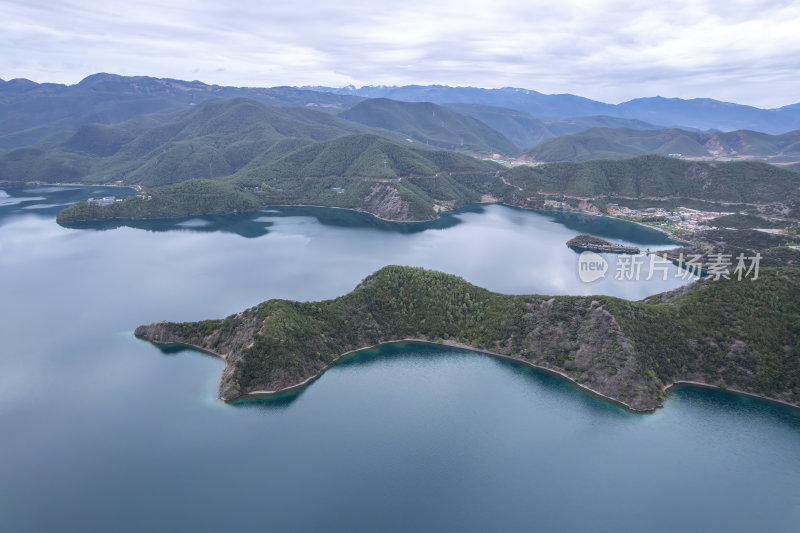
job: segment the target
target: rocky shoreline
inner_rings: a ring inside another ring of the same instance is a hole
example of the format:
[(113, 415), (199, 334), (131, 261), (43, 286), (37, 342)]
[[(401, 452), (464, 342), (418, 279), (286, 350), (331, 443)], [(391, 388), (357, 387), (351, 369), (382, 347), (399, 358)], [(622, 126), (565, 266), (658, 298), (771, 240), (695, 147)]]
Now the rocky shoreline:
[[(448, 346), (516, 362), (537, 370), (562, 378), (581, 391), (614, 404), (634, 414), (651, 414), (663, 407), (663, 401), (650, 408), (640, 408), (634, 407), (612, 396), (602, 393), (576, 381), (569, 375), (563, 371), (535, 364), (520, 358), (485, 350), (468, 345), (448, 341), (438, 342), (420, 338), (404, 338), (359, 348), (343, 353), (318, 373), (292, 385), (274, 390), (255, 390), (242, 393), (237, 391), (233, 396), (224, 396), (222, 382), (217, 398), (229, 404), (241, 399), (277, 396), (305, 388), (321, 377), (338, 362), (357, 354), (391, 344), (424, 344), (434, 346)], [(800, 405), (763, 395), (695, 380), (680, 380), (667, 385), (663, 389), (665, 397), (674, 391), (684, 386), (707, 388), (771, 402), (795, 409), (800, 409)], [(196, 345), (180, 342), (160, 342), (152, 339), (152, 328), (158, 324), (136, 327), (134, 336), (158, 346), (167, 347), (179, 346), (216, 357), (227, 363), (226, 356)]]
[[(714, 326), (707, 335), (730, 336), (728, 355), (708, 344), (704, 329), (689, 332), (696, 324), (688, 310), (699, 297), (703, 305), (715, 307), (714, 298), (746, 303), (750, 292), (735, 296), (723, 292), (709, 300), (709, 290), (750, 288), (743, 284), (704, 281), (636, 303), (603, 296), (587, 297), (510, 296), (493, 294), (450, 276), (406, 267), (386, 267), (366, 280), (346, 296), (322, 302), (298, 302), (271, 300), (226, 319), (189, 323), (160, 322), (136, 327), (135, 336), (158, 345), (181, 345), (215, 355), (226, 361), (218, 395), (227, 402), (249, 395), (277, 394), (308, 385), (344, 356), (383, 344), (408, 341), (449, 345), (514, 360), (562, 376), (580, 388), (636, 412), (651, 412), (662, 405), (665, 394), (675, 383), (690, 382), (756, 395), (793, 405), (800, 405), (800, 390), (796, 387), (770, 389), (749, 369), (760, 365), (759, 358), (779, 356), (758, 345), (761, 328), (723, 332)], [(776, 298), (791, 298), (797, 284), (787, 291), (783, 286), (795, 270), (764, 273)], [(799, 341), (793, 337), (789, 316), (783, 325), (768, 317), (764, 318), (786, 346)], [(448, 303), (456, 297), (457, 307), (468, 311), (448, 318)], [(684, 360), (671, 362), (675, 370), (665, 370), (674, 354), (682, 352)], [(450, 289), (434, 289), (442, 276)], [(675, 306), (689, 305), (686, 311), (675, 313)], [(652, 323), (660, 323), (659, 331), (652, 331)], [(380, 302), (395, 302), (388, 309)], [(411, 291), (421, 297), (402, 296)], [(699, 306), (696, 312), (708, 315)]]

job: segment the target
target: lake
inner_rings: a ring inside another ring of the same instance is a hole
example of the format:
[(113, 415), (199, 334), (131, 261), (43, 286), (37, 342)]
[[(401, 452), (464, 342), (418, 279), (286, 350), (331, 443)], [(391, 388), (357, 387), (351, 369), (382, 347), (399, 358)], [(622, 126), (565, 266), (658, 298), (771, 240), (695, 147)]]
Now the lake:
[(215, 399), (222, 361), (193, 351), (159, 349), (132, 336), (135, 326), (159, 320), (181, 321), (223, 317), (270, 298), (317, 300), (345, 294), (367, 275), (387, 264), (417, 265), (457, 274), (474, 284), (505, 293), (604, 294), (636, 299), (688, 283), (673, 266), (666, 279), (614, 280), (615, 256), (603, 254), (611, 266), (606, 278), (587, 285), (578, 279), (577, 255), (563, 244), (578, 233), (590, 232), (615, 242), (653, 249), (674, 247), (663, 234), (631, 223), (583, 215), (529, 212), (496, 205), (472, 206), (431, 223), (397, 224), (338, 209), (273, 208), (257, 213), (163, 221), (109, 222), (60, 227), (54, 217), (67, 204), (86, 197), (130, 194), (128, 190), (97, 187), (0, 188), (0, 481), (0, 532), (173, 531), (487, 531), (745, 531), (796, 532), (800, 521), (800, 418), (797, 410), (725, 392), (693, 388), (677, 389), (654, 415), (637, 415), (586, 394), (558, 378), (515, 363), (457, 349), (411, 343), (390, 345), (343, 360), (310, 386), (295, 393), (229, 405)]

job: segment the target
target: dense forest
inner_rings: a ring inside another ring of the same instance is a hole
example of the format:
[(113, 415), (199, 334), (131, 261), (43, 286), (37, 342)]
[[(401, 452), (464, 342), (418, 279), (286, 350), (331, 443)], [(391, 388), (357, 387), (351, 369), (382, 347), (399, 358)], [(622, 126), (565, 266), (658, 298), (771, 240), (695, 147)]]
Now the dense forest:
[(57, 219), (59, 223), (65, 223), (90, 220), (119, 218), (130, 219), (169, 218), (201, 214), (220, 214), (253, 211), (261, 207), (263, 200), (232, 185), (211, 180), (191, 180), (152, 190), (145, 194), (123, 198), (109, 205), (97, 205), (88, 201), (82, 201), (70, 206), (59, 213)]
[(726, 156), (749, 156), (763, 158), (776, 162), (796, 161), (800, 151), (800, 130), (778, 135), (771, 135), (754, 131), (710, 132), (689, 131), (677, 128), (661, 129), (642, 129), (597, 127), (547, 140), (524, 152), (529, 157), (541, 162), (570, 161), (586, 161), (594, 159), (621, 159), (647, 154), (678, 154), (695, 157)]
[(757, 280), (704, 280), (678, 290), (635, 302), (606, 296), (577, 297), (513, 296), (493, 293), (450, 275), (414, 267), (385, 267), (363, 281), (354, 291), (337, 299), (318, 302), (270, 300), (227, 319), (178, 324), (163, 322), (137, 328), (136, 335), (160, 344), (183, 343), (224, 355), (228, 363), (221, 386), (220, 396), (229, 400), (251, 391), (273, 391), (297, 385), (320, 374), (342, 354), (362, 347), (409, 338), (467, 345), (560, 372), (581, 385), (638, 410), (652, 410), (662, 403), (665, 387), (683, 379), (755, 393), (800, 405), (800, 270), (794, 268), (762, 269)]
[(681, 159), (651, 155), (645, 155), (630, 159), (620, 160), (595, 160), (582, 163), (552, 163), (534, 167), (520, 166), (505, 172), (504, 176), (509, 183), (521, 188), (526, 195), (540, 192), (557, 193), (585, 198), (606, 197), (611, 201), (615, 197), (646, 198), (690, 198), (710, 201), (764, 204), (783, 201), (790, 197), (800, 197), (800, 174), (795, 172), (764, 163), (747, 161), (711, 163), (686, 161)]

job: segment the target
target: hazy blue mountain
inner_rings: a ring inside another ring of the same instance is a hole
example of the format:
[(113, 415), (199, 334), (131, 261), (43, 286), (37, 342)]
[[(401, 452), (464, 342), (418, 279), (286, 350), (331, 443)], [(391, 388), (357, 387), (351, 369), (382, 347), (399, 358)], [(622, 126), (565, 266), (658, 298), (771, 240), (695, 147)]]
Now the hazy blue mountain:
[(688, 100), (684, 99), (656, 97), (640, 98), (615, 105), (567, 94), (549, 95), (530, 90), (514, 88), (488, 89), (469, 87), (452, 87), (436, 85), (424, 86), (412, 85), (399, 87), (393, 86), (376, 86), (356, 88), (352, 86), (341, 88), (309, 87), (319, 91), (328, 91), (334, 94), (375, 98), (381, 97), (409, 101), (428, 101), (441, 104), (456, 103), (467, 103), (509, 108), (526, 112), (536, 118), (559, 118), (594, 115), (601, 115), (639, 120), (649, 123), (692, 128), (703, 130), (717, 129), (725, 131), (747, 129), (774, 134), (800, 129), (800, 104), (795, 104), (776, 109), (766, 109), (703, 98)]
[(443, 106), (449, 109), (470, 116), (486, 124), (501, 133), (516, 145), (523, 148), (530, 147), (555, 136), (543, 121), (535, 118), (523, 111), (499, 107), (477, 104), (454, 104), (450, 103)]
[[(184, 110), (187, 106), (211, 99), (246, 97), (277, 107), (305, 107), (337, 113), (351, 108), (366, 98), (385, 98), (409, 102), (429, 102), (439, 104), (466, 104), (510, 109), (527, 115), (506, 116), (484, 109), (452, 109), (485, 123), (521, 147), (527, 147), (547, 139), (547, 133), (533, 119), (543, 121), (553, 136), (572, 133), (596, 126), (647, 129), (643, 123), (706, 130), (733, 130), (746, 129), (774, 134), (800, 129), (800, 103), (770, 110), (706, 99), (683, 100), (657, 97), (637, 99), (615, 105), (567, 94), (549, 95), (526, 89), (485, 89), (469, 87), (427, 86), (340, 88), (315, 87), (311, 88), (282, 87), (264, 88), (229, 87), (206, 84), (202, 82), (100, 73), (89, 76), (76, 85), (38, 83), (24, 79), (0, 80), (0, 150), (44, 142), (48, 147), (64, 140), (64, 132), (72, 132), (87, 123), (115, 124), (144, 114)], [(637, 121), (630, 123), (598, 122), (598, 116)], [(575, 121), (583, 118), (585, 123), (563, 125), (562, 120)]]
[(444, 107), (473, 117), (483, 122), (501, 133), (518, 146), (523, 147), (531, 147), (551, 138), (583, 131), (596, 127), (625, 127), (633, 129), (659, 129), (659, 126), (636, 120), (604, 116), (591, 116), (541, 120), (533, 117), (526, 112), (505, 108), (475, 104), (445, 104)]
[(714, 129), (726, 131), (745, 129), (774, 134), (800, 129), (800, 107), (788, 106), (777, 109), (765, 109), (704, 98), (686, 100), (677, 98), (650, 97), (636, 99), (617, 105), (614, 115), (662, 124), (686, 126), (703, 130)]
[(515, 88), (487, 89), (468, 87), (452, 87), (440, 85), (421, 86), (417, 85), (408, 86), (372, 86), (357, 88), (351, 86), (343, 88), (313, 87), (303, 87), (317, 91), (326, 91), (340, 95), (359, 96), (369, 98), (388, 98), (396, 100), (422, 102), (431, 102), (440, 104), (455, 103), (478, 104), (509, 108), (524, 111), (538, 118), (554, 118), (572, 116), (597, 115), (614, 115), (608, 111), (615, 109), (612, 105), (569, 94), (547, 95), (531, 90)]
[(76, 85), (68, 85), (45, 83), (41, 84), (23, 79), (16, 79), (0, 83), (0, 149), (28, 145), (42, 140), (50, 135), (75, 130), (83, 124), (92, 123), (114, 124), (144, 114), (184, 109), (188, 106), (211, 99), (245, 97), (275, 106), (297, 106), (337, 112), (357, 104), (362, 98), (353, 96), (314, 92), (290, 87), (258, 88), (244, 88), (209, 85), (196, 81), (185, 81), (142, 76), (130, 77), (102, 73), (89, 76)]
[(501, 133), (479, 120), (432, 103), (412, 103), (380, 98), (366, 100), (339, 114), (339, 117), (373, 127), (401, 133), (408, 138), (431, 147), (455, 150), (464, 150), (482, 153), (498, 153), (508, 155), (516, 155), (524, 145), (516, 145)]
[(634, 130), (651, 130), (664, 129), (660, 126), (656, 125), (636, 119), (630, 119), (608, 116), (584, 116), (582, 117), (571, 117), (560, 119), (552, 119), (545, 122), (548, 128), (556, 137), (559, 136), (582, 132), (592, 128), (628, 128)]

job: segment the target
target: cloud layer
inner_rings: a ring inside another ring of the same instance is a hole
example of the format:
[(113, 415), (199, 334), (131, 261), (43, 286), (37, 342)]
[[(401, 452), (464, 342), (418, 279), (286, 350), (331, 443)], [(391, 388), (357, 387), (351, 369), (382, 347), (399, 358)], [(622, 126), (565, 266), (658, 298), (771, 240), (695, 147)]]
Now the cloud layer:
[(708, 97), (768, 107), (800, 102), (800, 4), (792, 1), (754, 0), (651, 2), (647, 1), (513, 0), (480, 1), (460, 0), (387, 2), (358, 0), (345, 2), (293, 1), (142, 1), (112, 5), (94, 0), (66, 1), (19, 0), (5, 4), (0, 22), (0, 78), (27, 77), (34, 80), (73, 83), (89, 74), (102, 71), (130, 75), (142, 74), (242, 86), (436, 83), (488, 87), (516, 86), (551, 93), (567, 92), (615, 103), (640, 96)]

